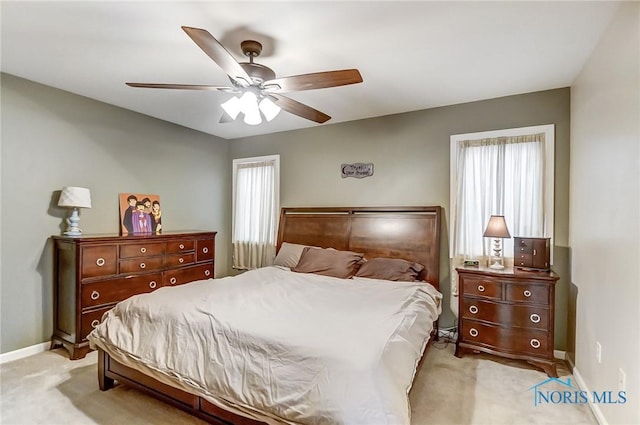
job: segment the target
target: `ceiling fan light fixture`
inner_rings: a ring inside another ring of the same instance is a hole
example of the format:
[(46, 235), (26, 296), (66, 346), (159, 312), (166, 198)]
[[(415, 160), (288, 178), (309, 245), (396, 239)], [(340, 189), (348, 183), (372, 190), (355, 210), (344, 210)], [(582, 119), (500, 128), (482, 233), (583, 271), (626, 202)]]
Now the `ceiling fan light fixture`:
[(262, 121), (258, 104), (257, 96), (251, 91), (246, 91), (240, 99), (241, 109), (245, 116), (244, 118), (244, 122), (249, 125), (259, 125)]
[(234, 96), (227, 101), (221, 104), (221, 106), (226, 113), (231, 117), (231, 119), (235, 120), (241, 111), (241, 103), (239, 97)]
[(259, 108), (262, 112), (265, 117), (267, 121), (271, 121), (278, 115), (281, 110), (281, 108), (275, 104), (272, 100), (265, 96), (259, 103)]
[(251, 125), (258, 125), (262, 123), (262, 120), (258, 111), (257, 113), (253, 113), (245, 114), (244, 121), (246, 124)]

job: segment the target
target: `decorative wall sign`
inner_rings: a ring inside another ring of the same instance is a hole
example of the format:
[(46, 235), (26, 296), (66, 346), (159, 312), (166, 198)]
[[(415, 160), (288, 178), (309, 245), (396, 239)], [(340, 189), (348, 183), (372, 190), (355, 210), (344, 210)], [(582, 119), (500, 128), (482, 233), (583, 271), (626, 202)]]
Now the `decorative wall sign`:
[(372, 176), (374, 172), (374, 163), (355, 163), (353, 164), (341, 164), (341, 173), (342, 178), (350, 177), (361, 178)]

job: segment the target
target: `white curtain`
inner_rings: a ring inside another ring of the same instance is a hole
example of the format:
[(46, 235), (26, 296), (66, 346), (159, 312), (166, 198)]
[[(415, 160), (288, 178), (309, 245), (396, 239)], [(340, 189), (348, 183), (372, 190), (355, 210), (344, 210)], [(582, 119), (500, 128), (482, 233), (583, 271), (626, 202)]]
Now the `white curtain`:
[[(544, 237), (544, 133), (525, 136), (506, 137), (461, 141), (457, 148), (457, 194), (456, 211), (453, 211), (454, 225), (454, 263), (460, 264), (464, 259), (475, 259), (486, 260), (490, 253), (490, 240), (483, 238), (483, 233), (491, 215), (504, 215), (511, 236)], [(512, 261), (513, 257), (513, 239), (503, 239), (503, 254), (505, 258)]]
[(269, 159), (264, 161), (244, 162), (236, 162), (235, 171), (233, 229), (232, 241), (233, 247), (233, 268), (240, 269), (254, 269), (271, 264), (275, 255), (276, 232), (278, 216), (277, 159)]

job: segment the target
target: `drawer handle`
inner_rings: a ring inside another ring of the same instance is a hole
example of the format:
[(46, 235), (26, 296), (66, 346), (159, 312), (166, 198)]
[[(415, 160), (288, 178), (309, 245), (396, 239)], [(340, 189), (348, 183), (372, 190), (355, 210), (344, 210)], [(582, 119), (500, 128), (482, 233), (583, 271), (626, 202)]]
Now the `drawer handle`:
[(535, 248), (533, 251), (533, 256), (537, 256), (537, 251)]
[(146, 265), (143, 261), (141, 264), (140, 262), (140, 267), (141, 269), (145, 269), (146, 267)]
[(537, 313), (536, 315), (535, 313), (530, 315), (530, 320), (534, 323), (539, 323), (541, 319), (541, 318)]
[(91, 323), (92, 328), (96, 328), (100, 323), (100, 321), (96, 319), (94, 319)]
[(528, 298), (529, 296), (530, 298), (532, 294), (530, 290), (525, 290), (523, 293), (524, 296)]
[(179, 260), (179, 263), (183, 263), (184, 261), (184, 259), (183, 258), (179, 258), (178, 262)]
[(522, 247), (519, 249), (523, 252), (526, 250), (524, 249), (526, 248)]
[(181, 250), (185, 248), (185, 245), (184, 244), (180, 244), (179, 246), (179, 250), (180, 248)]
[(96, 300), (100, 297), (100, 293), (97, 291), (93, 291), (90, 296), (92, 300)]
[(151, 281), (149, 282), (149, 286), (151, 289), (155, 289), (157, 285), (156, 281)]
[(531, 339), (530, 344), (534, 349), (538, 349), (539, 348), (541, 344), (539, 340), (535, 339)]
[(100, 267), (104, 266), (105, 264), (106, 263), (104, 258), (98, 258), (96, 262), (96, 265)]
[(203, 253), (207, 254), (208, 252), (209, 251), (207, 247), (204, 247), (202, 250)]
[(482, 285), (478, 285), (477, 289), (478, 289), (479, 292), (483, 292), (485, 291), (485, 287)]
[(173, 276), (170, 280), (170, 281), (171, 284), (175, 284), (177, 281), (178, 280), (174, 277)]
[(140, 250), (141, 253), (146, 253), (147, 249), (144, 247), (143, 246)]
[(469, 330), (469, 334), (473, 337), (477, 337), (479, 333), (477, 329), (473, 328), (472, 328)]
[(469, 307), (469, 311), (473, 314), (476, 314), (478, 311), (478, 307), (474, 305), (473, 305)]
[(211, 273), (210, 270), (205, 270), (205, 276), (208, 276), (206, 277), (210, 276)]

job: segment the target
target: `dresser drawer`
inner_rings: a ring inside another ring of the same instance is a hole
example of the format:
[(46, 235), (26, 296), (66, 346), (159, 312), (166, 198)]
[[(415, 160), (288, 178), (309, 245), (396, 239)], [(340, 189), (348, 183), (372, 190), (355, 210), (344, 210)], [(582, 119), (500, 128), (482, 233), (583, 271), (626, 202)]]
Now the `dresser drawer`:
[(492, 348), (515, 354), (525, 354), (546, 357), (552, 357), (552, 349), (549, 344), (549, 333), (541, 330), (531, 330), (523, 331), (522, 329), (508, 328), (491, 325), (464, 319), (462, 323), (461, 337), (463, 342), (481, 345), (488, 348)]
[(124, 260), (120, 260), (120, 274), (137, 273), (141, 272), (150, 271), (161, 270), (163, 266), (163, 257), (152, 257), (144, 258), (146, 257)]
[(117, 270), (117, 249), (116, 245), (105, 245), (101, 246), (89, 246), (81, 248), (82, 262), (81, 270), (82, 278), (86, 278), (107, 276), (116, 274)]
[(499, 303), (464, 297), (461, 304), (462, 309), (460, 313), (463, 318), (489, 322), (496, 324), (503, 324), (507, 323), (511, 326), (515, 327), (548, 330), (550, 312), (546, 309), (534, 306)]
[(206, 265), (195, 266), (179, 269), (167, 271), (163, 273), (163, 284), (166, 286), (172, 286), (187, 283), (192, 281), (213, 278), (213, 264), (204, 264)]
[(190, 265), (195, 263), (195, 253), (191, 252), (193, 253), (180, 254), (166, 255), (164, 258), (164, 266), (168, 268)]
[(82, 305), (84, 309), (97, 306), (116, 303), (136, 294), (150, 292), (162, 285), (162, 273), (154, 273), (131, 277), (107, 280), (85, 284), (83, 284), (81, 289)]
[(532, 254), (528, 253), (523, 253), (517, 252), (514, 261), (515, 266), (528, 267), (530, 267), (533, 262), (533, 259)]
[(109, 306), (82, 314), (81, 319), (81, 339), (86, 340), (89, 333), (97, 326), (98, 326), (104, 313), (111, 309), (113, 306)]
[(495, 281), (484, 279), (465, 278), (463, 281), (463, 290), (465, 295), (470, 295), (481, 296), (486, 298), (499, 299), (501, 298), (501, 284)]
[(146, 242), (146, 243), (122, 245), (120, 248), (120, 258), (126, 258), (139, 257), (159, 255), (163, 254), (163, 244), (160, 242)]
[(514, 253), (532, 254), (533, 250), (533, 239), (527, 238), (515, 238), (514, 243)]
[(192, 240), (185, 240), (166, 242), (166, 253), (172, 254), (175, 253), (180, 253), (192, 251), (195, 249), (195, 241), (191, 239)]
[(505, 299), (508, 301), (518, 302), (535, 303), (546, 305), (549, 305), (550, 301), (550, 290), (548, 285), (540, 284), (511, 283), (506, 285), (505, 294)]
[(215, 248), (214, 241), (215, 240), (211, 239), (196, 240), (196, 261), (199, 262), (211, 260), (214, 258), (214, 254)]

